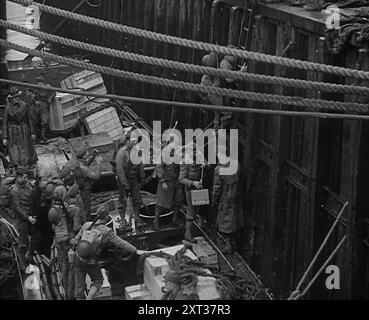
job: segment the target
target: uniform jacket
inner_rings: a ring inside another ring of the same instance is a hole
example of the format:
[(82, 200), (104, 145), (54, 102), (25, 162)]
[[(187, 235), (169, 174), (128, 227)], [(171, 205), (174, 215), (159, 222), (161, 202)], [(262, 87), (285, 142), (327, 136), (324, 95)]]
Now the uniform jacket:
[(120, 148), (116, 156), (116, 169), (120, 184), (126, 186), (130, 180), (135, 180), (140, 181), (145, 178), (144, 168), (142, 164), (136, 165), (131, 162), (130, 157), (130, 150), (127, 146), (123, 146), (125, 147)]
[[(90, 260), (86, 260), (79, 258), (84, 262), (90, 264), (95, 264), (98, 256), (101, 252), (107, 245), (111, 244), (123, 250), (128, 253), (135, 253), (137, 248), (126, 241), (117, 236), (113, 230), (107, 226), (102, 222), (97, 221), (95, 225), (91, 229), (97, 230), (99, 235), (94, 243), (92, 243), (94, 248), (94, 252), (93, 256)], [(86, 222), (81, 229), (75, 238), (76, 240), (80, 240), (82, 238), (83, 232), (89, 228), (92, 222)]]
[(193, 180), (194, 181), (200, 181), (201, 177), (201, 175), (202, 165), (196, 164), (181, 164), (180, 166), (179, 181), (181, 184), (185, 185), (186, 189), (191, 188)]
[(20, 185), (16, 183), (14, 187), (12, 188), (11, 193), (11, 200), (12, 206), (16, 216), (17, 220), (26, 221), (28, 220), (28, 217), (33, 215), (32, 209), (33, 199), (33, 190), (31, 186), (27, 183), (23, 185)]

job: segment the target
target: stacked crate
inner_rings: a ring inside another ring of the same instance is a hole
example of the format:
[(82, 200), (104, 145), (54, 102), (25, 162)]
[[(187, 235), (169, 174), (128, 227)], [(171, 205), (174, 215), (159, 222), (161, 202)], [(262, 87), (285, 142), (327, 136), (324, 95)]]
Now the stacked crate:
[[(89, 97), (63, 93), (57, 93), (50, 111), (50, 129), (54, 131), (66, 130), (74, 126), (80, 118), (83, 113), (93, 110), (109, 100), (105, 98)], [(92, 71), (85, 70), (72, 75), (60, 82), (60, 86), (62, 89), (79, 90), (99, 94), (106, 94), (107, 92), (103, 79), (100, 74)]]
[(98, 111), (86, 117), (85, 120), (86, 126), (90, 134), (96, 134), (102, 132), (106, 132), (114, 140), (119, 140), (123, 135), (123, 127), (121, 123), (115, 108), (109, 106), (108, 108)]

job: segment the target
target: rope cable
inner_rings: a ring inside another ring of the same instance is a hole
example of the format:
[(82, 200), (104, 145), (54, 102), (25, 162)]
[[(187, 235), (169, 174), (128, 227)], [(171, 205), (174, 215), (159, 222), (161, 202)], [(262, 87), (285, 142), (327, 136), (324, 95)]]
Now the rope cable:
[(0, 19), (0, 26), (19, 32), (36, 37), (48, 42), (53, 42), (83, 50), (90, 51), (95, 53), (107, 55), (113, 57), (162, 67), (167, 68), (221, 77), (267, 84), (312, 90), (318, 90), (328, 92), (336, 92), (344, 94), (359, 95), (364, 95), (369, 96), (369, 88), (361, 86), (347, 85), (319, 82), (297, 79), (292, 79), (280, 77), (247, 73), (238, 71), (233, 71), (201, 66), (180, 62), (147, 56), (113, 49), (66, 38), (56, 35), (46, 33), (38, 30), (29, 29)]
[(310, 71), (315, 71), (329, 73), (344, 77), (349, 77), (369, 80), (369, 72), (323, 64), (299, 60), (255, 52), (231, 48), (182, 38), (145, 30), (107, 21), (71, 12), (50, 6), (28, 0), (9, 0), (12, 2), (27, 6), (32, 5), (39, 7), (41, 11), (80, 22), (115, 31), (153, 40), (200, 50), (220, 53), (226, 55), (231, 55), (246, 59), (289, 67), (302, 69)]
[(89, 96), (121, 100), (126, 102), (135, 103), (156, 104), (162, 107), (171, 107), (173, 106), (194, 109), (201, 109), (212, 110), (229, 111), (241, 113), (263, 114), (285, 116), (297, 116), (317, 118), (332, 119), (369, 120), (369, 115), (336, 114), (336, 113), (309, 112), (266, 109), (259, 109), (240, 107), (227, 107), (215, 105), (210, 105), (185, 102), (176, 102), (165, 100), (160, 100), (145, 98), (140, 98), (129, 96), (124, 96), (112, 94), (100, 94), (89, 92), (71, 90), (58, 88), (58, 87), (45, 86), (33, 84), (10, 80), (0, 78), (0, 82), (16, 86), (60, 92), (65, 93), (69, 93), (74, 95)]
[[(100, 73), (146, 83), (190, 91), (226, 96), (244, 100), (249, 100), (257, 102), (270, 103), (276, 103), (304, 108), (311, 108), (341, 111), (368, 112), (368, 106), (364, 104), (349, 102), (343, 102), (314, 99), (309, 99), (298, 97), (285, 96), (244, 91), (240, 91), (228, 89), (205, 86), (186, 82), (139, 74), (94, 64), (81, 61), (27, 48), (23, 46), (0, 39), (0, 45), (6, 48), (15, 50), (31, 54), (35, 56), (84, 69), (94, 71)], [(222, 110), (230, 112), (237, 107), (228, 107), (213, 106), (211, 110)], [(243, 108), (238, 108), (242, 110)]]

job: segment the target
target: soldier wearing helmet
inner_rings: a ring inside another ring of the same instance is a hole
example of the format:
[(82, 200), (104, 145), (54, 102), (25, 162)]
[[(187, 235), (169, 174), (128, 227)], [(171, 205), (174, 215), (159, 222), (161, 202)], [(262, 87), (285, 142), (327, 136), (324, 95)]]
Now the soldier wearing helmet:
[(87, 220), (89, 220), (91, 215), (91, 193), (93, 182), (99, 179), (101, 175), (102, 167), (102, 159), (100, 155), (95, 151), (94, 159), (96, 155), (96, 166), (92, 167), (90, 161), (92, 159), (88, 159), (89, 153), (86, 145), (82, 145), (82, 146), (75, 148), (75, 153), (76, 159), (69, 160), (61, 171), (59, 176), (64, 179), (64, 182), (68, 185), (72, 186), (73, 184), (77, 184), (79, 188), (80, 195), (83, 203), (83, 209)]
[[(52, 102), (55, 97), (55, 92), (50, 91), (41, 89), (37, 89), (35, 92), (35, 103), (37, 106), (37, 116), (35, 120), (36, 122), (36, 126), (41, 128), (40, 137), (42, 141), (46, 141), (46, 133), (49, 128), (49, 120), (50, 106)], [(36, 79), (37, 84), (45, 86), (49, 86), (49, 84), (46, 84), (46, 80), (44, 76), (40, 74)]]
[(57, 249), (58, 253), (58, 261), (61, 271), (61, 275), (63, 286), (67, 294), (67, 299), (72, 299), (71, 293), (69, 289), (69, 280), (68, 282), (69, 269), (68, 252), (71, 248), (70, 240), (72, 237), (72, 223), (70, 218), (66, 209), (66, 205), (65, 201), (66, 199), (67, 191), (65, 187), (61, 185), (55, 187), (53, 195), (52, 205), (48, 213), (48, 217), (54, 231), (53, 244)]
[(88, 274), (92, 282), (90, 290), (87, 297), (87, 300), (92, 299), (102, 286), (103, 278), (100, 267), (97, 263), (98, 258), (103, 249), (112, 245), (121, 249), (129, 254), (136, 254), (140, 255), (146, 252), (140, 250), (119, 237), (115, 233), (112, 229), (106, 226), (106, 223), (109, 217), (109, 208), (105, 205), (99, 207), (97, 211), (98, 219), (93, 225), (92, 222), (86, 222), (78, 234), (72, 241), (72, 243), (77, 244), (76, 251), (75, 270), (76, 284), (75, 293), (76, 299), (85, 299), (84, 293), (86, 276)]
[[(180, 210), (184, 202), (183, 187), (179, 182), (179, 177), (180, 165), (177, 163), (166, 164), (162, 159), (161, 163), (156, 166), (156, 175), (158, 179), (157, 194), (156, 192), (157, 202), (155, 209), (155, 217), (153, 225), (154, 230), (158, 231), (160, 230), (159, 219), (161, 213), (166, 209), (173, 209), (173, 214), (172, 223), (176, 226), (180, 226), (180, 221), (179, 216)], [(174, 141), (175, 141), (174, 136), (168, 138), (165, 142), (164, 149), (171, 143), (172, 143), (173, 148), (166, 150), (170, 151), (170, 155), (173, 157), (178, 148)]]
[(21, 99), (22, 92), (17, 90), (16, 88), (12, 88), (8, 97), (9, 102), (4, 110), (3, 123), (3, 127), (2, 131), (3, 135), (3, 145), (7, 147), (9, 152), (10, 162), (12, 165), (25, 166), (31, 166), (35, 164), (37, 160), (37, 156), (34, 147), (33, 143), (35, 139), (34, 131), (34, 127), (31, 121), (29, 106), (23, 101)]
[(20, 268), (23, 272), (26, 267), (26, 256), (27, 250), (29, 255), (32, 255), (37, 246), (35, 242), (36, 237), (32, 237), (30, 243), (30, 236), (36, 233), (33, 227), (36, 224), (37, 220), (33, 211), (34, 191), (29, 183), (28, 179), (31, 173), (27, 169), (20, 167), (16, 167), (16, 175), (15, 184), (11, 191), (11, 204), (16, 216), (16, 225), (19, 235), (18, 255), (19, 257)]
[(127, 207), (126, 199), (130, 193), (131, 196), (136, 225), (144, 225), (139, 216), (140, 209), (143, 207), (143, 203), (140, 192), (140, 182), (145, 178), (145, 174), (143, 164), (134, 164), (131, 160), (130, 153), (134, 145), (138, 143), (137, 139), (132, 139), (128, 133), (126, 143), (124, 147), (120, 148), (116, 156), (116, 169), (119, 182), (122, 187), (122, 192), (124, 193), (122, 205), (123, 209), (121, 212), (121, 219), (123, 220), (125, 215), (126, 205)]

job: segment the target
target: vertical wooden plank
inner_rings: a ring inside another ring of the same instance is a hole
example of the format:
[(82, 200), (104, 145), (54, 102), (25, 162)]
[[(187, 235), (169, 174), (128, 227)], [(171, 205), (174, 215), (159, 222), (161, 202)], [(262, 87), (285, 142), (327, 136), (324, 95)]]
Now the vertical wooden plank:
[[(337, 264), (344, 266), (344, 274), (342, 293), (337, 293), (336, 298), (350, 299), (352, 294), (353, 264), (355, 241), (355, 231), (354, 229), (356, 217), (356, 210), (355, 206), (356, 194), (356, 184), (358, 169), (359, 152), (360, 148), (361, 122), (353, 120), (343, 121), (341, 178), (340, 194), (349, 200), (349, 205), (344, 214), (348, 222), (347, 230), (348, 238), (345, 244), (338, 254)], [(350, 68), (361, 69), (363, 58), (365, 52), (359, 50), (355, 48), (351, 47), (346, 58), (346, 66)], [(351, 79), (347, 78), (345, 84), (356, 85), (361, 83), (356, 79)], [(359, 101), (359, 97), (346, 95), (345, 101)], [(338, 239), (342, 238), (343, 234), (338, 234)]]

